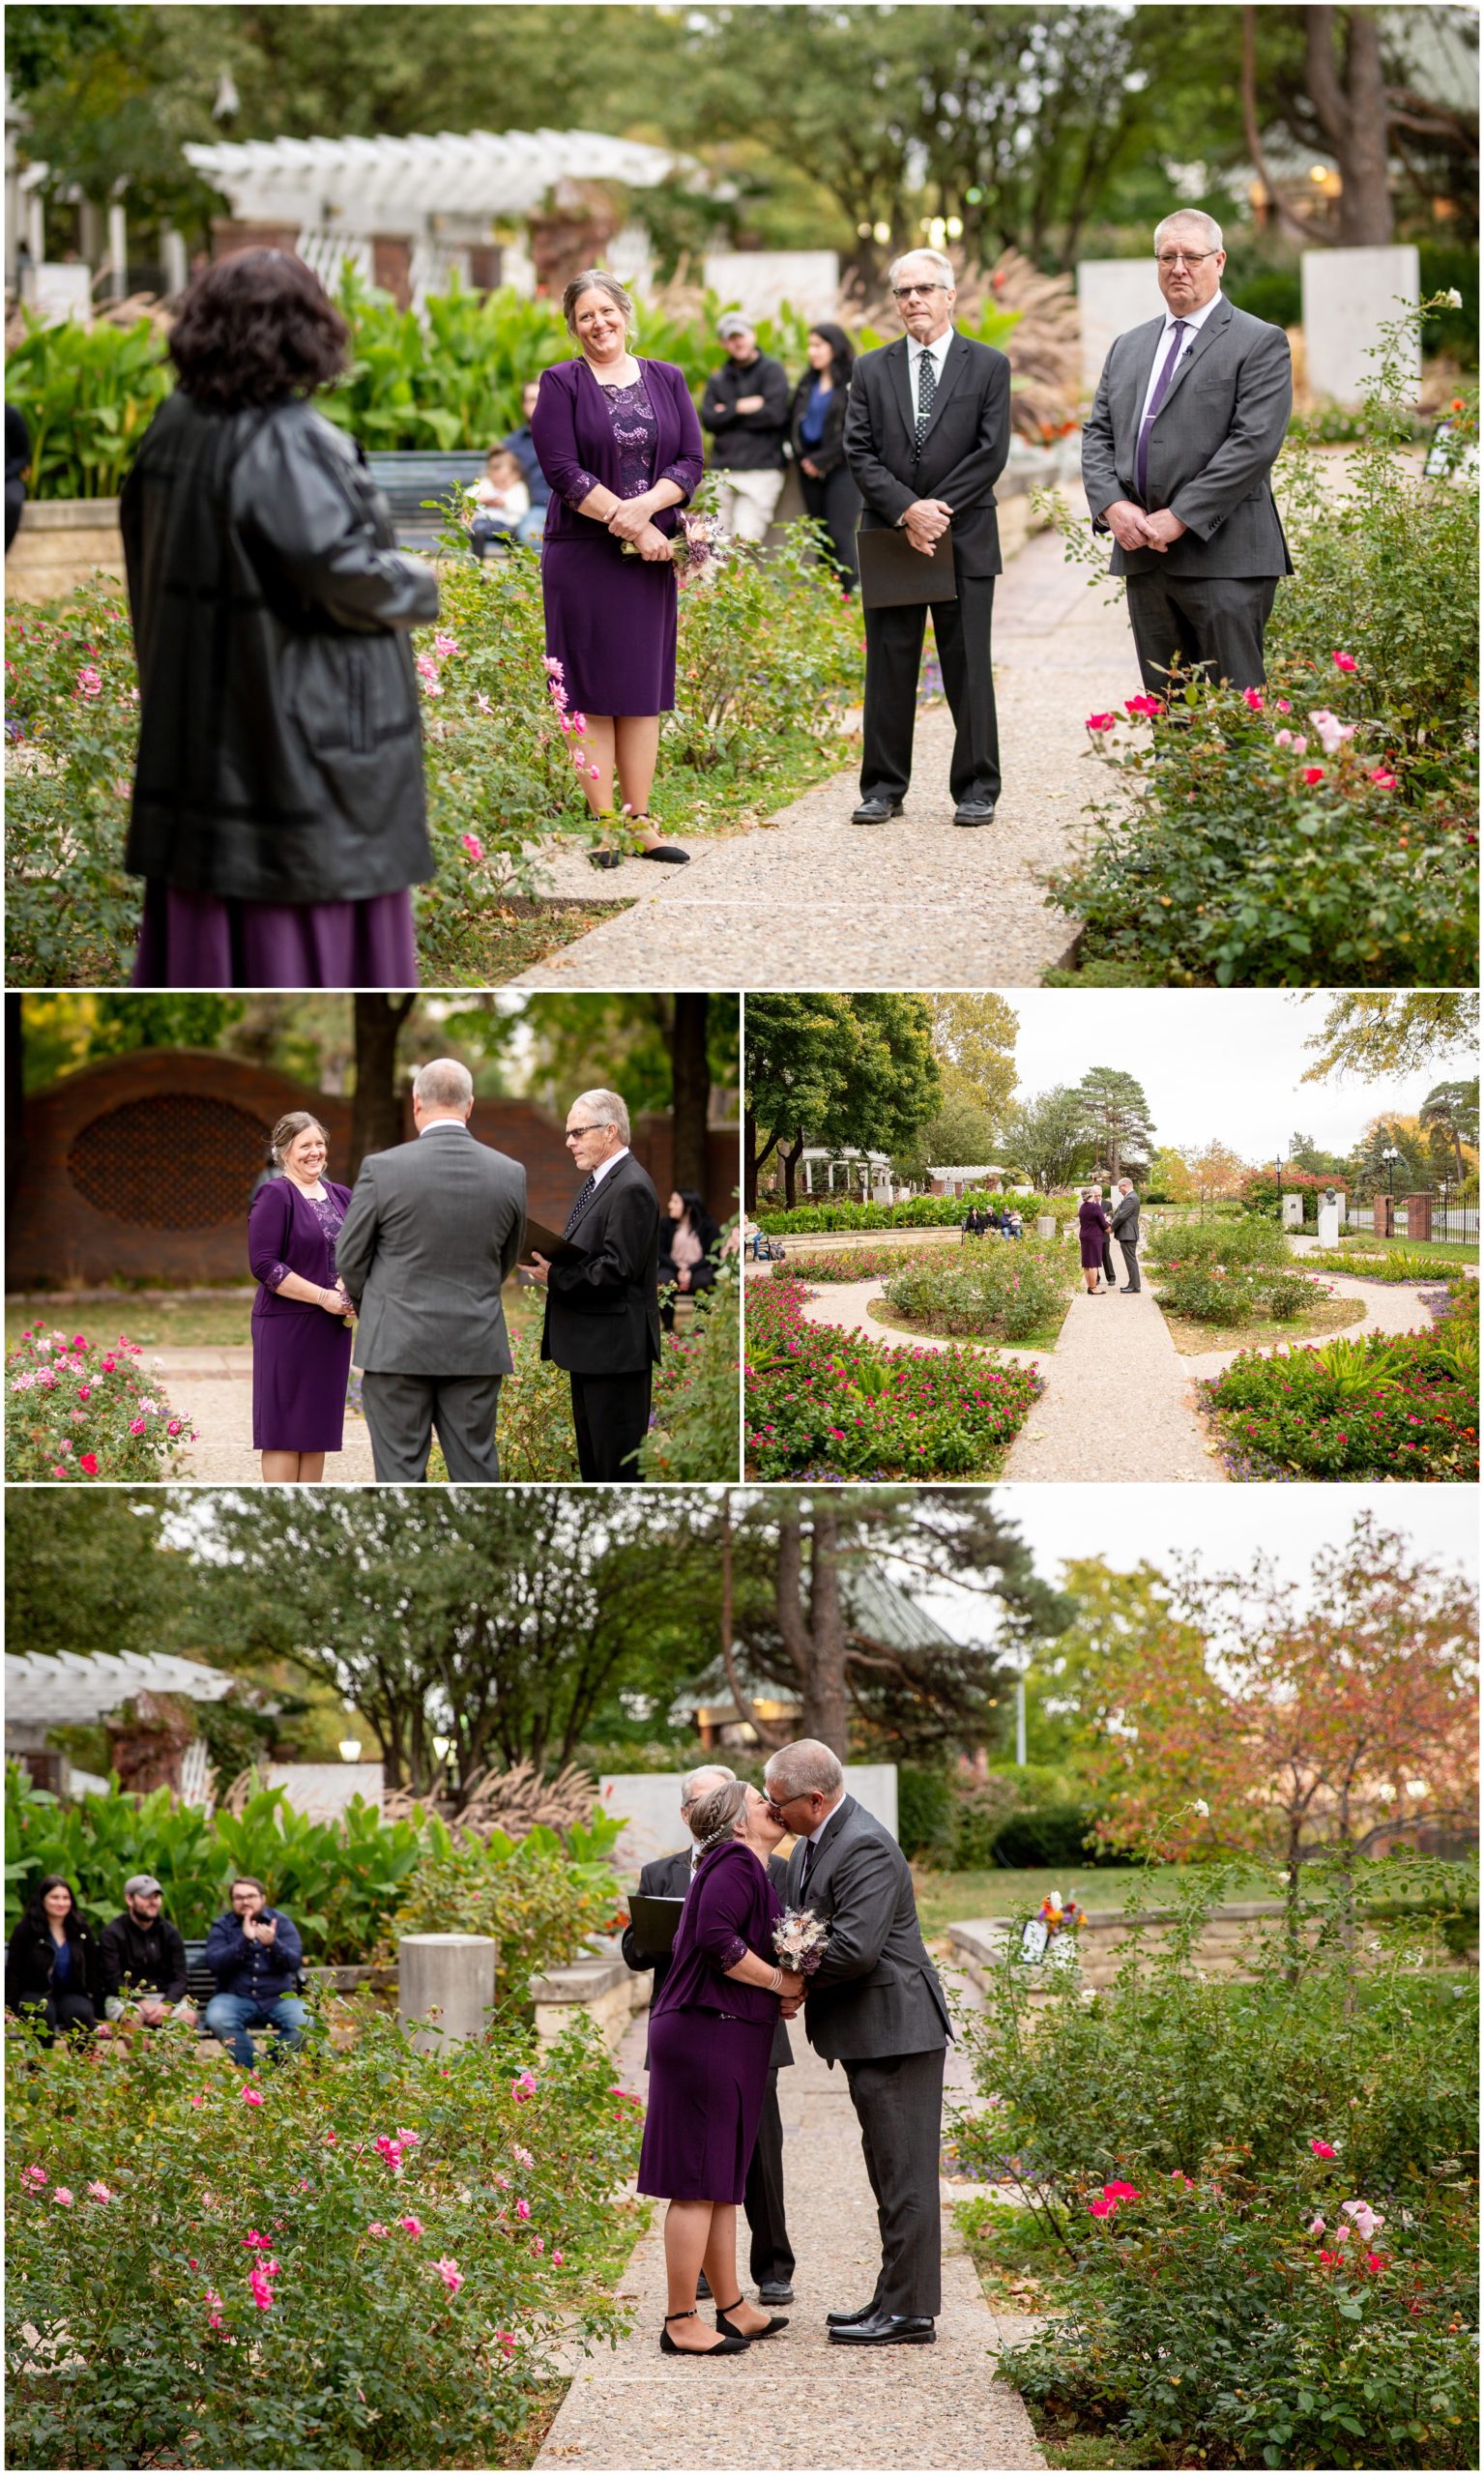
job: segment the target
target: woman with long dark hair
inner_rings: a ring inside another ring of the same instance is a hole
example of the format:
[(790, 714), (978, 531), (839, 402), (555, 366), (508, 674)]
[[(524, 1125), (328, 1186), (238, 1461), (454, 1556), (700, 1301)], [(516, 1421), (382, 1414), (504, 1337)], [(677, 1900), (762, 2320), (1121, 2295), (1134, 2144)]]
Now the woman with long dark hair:
[(285, 251), (249, 248), (207, 268), (189, 284), (167, 346), (179, 383), (152, 420), (121, 493), (121, 523), (140, 681), (141, 729), (126, 865), (146, 884), (134, 983), (161, 987), (415, 987), (417, 980), (410, 888), (434, 872), (426, 830), (421, 720), (409, 630), (437, 616), (438, 587), (431, 568), (397, 551), (390, 516), (357, 446), (308, 400), (345, 370), (349, 330), (307, 265)]
[(721, 1233), (698, 1190), (676, 1188), (669, 1196), (666, 1215), (659, 1224), (657, 1276), (661, 1293), (672, 1292), (661, 1303), (661, 1320), (665, 1330), (673, 1330), (676, 1294), (692, 1296), (716, 1283)]
[(39, 2023), (44, 2042), (50, 2044), (57, 2031), (91, 2033), (102, 2012), (101, 1963), (97, 1939), (80, 1914), (73, 1888), (64, 1877), (47, 1876), (38, 1884), (10, 1938), (6, 1954), (5, 2003), (8, 2011), (41, 2016)]
[(855, 536), (861, 502), (859, 492), (845, 461), (843, 440), (846, 405), (855, 360), (854, 350), (842, 328), (827, 321), (810, 328), (807, 343), (807, 365), (795, 390), (790, 418), (790, 445), (799, 472), (806, 513), (827, 530), (830, 556), (846, 593), (853, 592), (858, 573)]

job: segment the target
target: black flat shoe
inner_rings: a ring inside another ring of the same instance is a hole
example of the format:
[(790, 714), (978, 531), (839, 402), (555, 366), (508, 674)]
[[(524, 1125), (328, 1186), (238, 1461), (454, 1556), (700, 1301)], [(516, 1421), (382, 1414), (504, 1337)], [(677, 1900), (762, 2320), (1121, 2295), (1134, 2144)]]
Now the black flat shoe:
[(881, 794), (861, 800), (853, 813), (851, 822), (860, 824), (882, 824), (903, 814), (903, 801)]
[(621, 866), (626, 855), (613, 850), (600, 849), (590, 852), (589, 856), (591, 863), (597, 868), (602, 870), (613, 870)]
[(643, 859), (673, 864), (688, 864), (690, 856), (678, 846), (660, 844), (640, 852), (637, 856)]
[(930, 2344), (936, 2342), (936, 2327), (932, 2317), (878, 2314), (865, 2320), (836, 2325), (829, 2333), (829, 2344)]
[(661, 2352), (676, 2357), (694, 2360), (707, 2360), (719, 2355), (738, 2355), (747, 2350), (747, 2341), (734, 2334), (720, 2336), (715, 2345), (701, 2349), (682, 2349), (670, 2336), (668, 2322), (697, 2316), (693, 2310), (666, 2315), (666, 2324), (661, 2330), (659, 2344)]
[(716, 2327), (745, 2344), (759, 2343), (779, 2333), (789, 2325), (787, 2317), (771, 2316), (763, 2328), (750, 2332), (742, 2331), (727, 2317), (727, 2313), (739, 2309), (742, 2299), (740, 2295), (731, 2307), (724, 2310), (718, 2305), (716, 2315)]

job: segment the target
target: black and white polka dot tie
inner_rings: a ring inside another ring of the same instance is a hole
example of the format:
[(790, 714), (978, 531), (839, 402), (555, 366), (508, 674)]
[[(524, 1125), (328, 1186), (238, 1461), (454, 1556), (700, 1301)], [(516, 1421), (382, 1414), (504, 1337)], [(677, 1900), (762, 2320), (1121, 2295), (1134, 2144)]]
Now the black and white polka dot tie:
[(918, 367), (918, 405), (916, 428), (916, 448), (919, 456), (931, 419), (936, 393), (937, 381), (936, 364), (931, 353), (924, 350), (920, 356)]
[(564, 1233), (564, 1237), (570, 1237), (578, 1224), (596, 1188), (597, 1180), (595, 1174), (590, 1174), (580, 1189), (572, 1207)]

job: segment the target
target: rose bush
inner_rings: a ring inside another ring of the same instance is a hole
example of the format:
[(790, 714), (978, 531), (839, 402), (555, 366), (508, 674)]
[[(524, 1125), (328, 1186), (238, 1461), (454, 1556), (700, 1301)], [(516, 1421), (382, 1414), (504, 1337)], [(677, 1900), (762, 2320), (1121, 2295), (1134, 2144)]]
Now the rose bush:
[(1009, 1343), (1022, 1342), (1033, 1333), (1058, 1326), (1074, 1285), (1070, 1249), (1059, 1252), (1031, 1240), (1009, 1241), (991, 1237), (956, 1250), (942, 1249), (895, 1268), (887, 1279), (887, 1305), (934, 1332), (952, 1335), (991, 1331)]
[(982, 1208), (1015, 1205), (1028, 1219), (1034, 1213), (1055, 1213), (1060, 1223), (1069, 1214), (1075, 1216), (1076, 1201), (1066, 1198), (1044, 1198), (1025, 1188), (993, 1195), (976, 1190), (958, 1197), (919, 1196), (888, 1206), (835, 1201), (782, 1209), (761, 1204), (754, 1217), (765, 1234), (781, 1236), (905, 1228), (958, 1228), (971, 1205)]
[(24, 2031), (7, 2033), (9, 2233), (5, 2301), (11, 2453), (26, 2466), (142, 2465), (313, 2467), (499, 2465), (531, 2410), (533, 2389), (559, 2376), (555, 2349), (601, 2344), (624, 2326), (614, 2292), (627, 2232), (612, 2202), (636, 2161), (638, 2107), (613, 2093), (611, 2057), (591, 2030), (539, 2051), (520, 2024), (499, 2018), (487, 2043), (417, 2055), (395, 2023), (359, 2006), (353, 2043), (339, 2052), (316, 2032), (295, 2061), (247, 2080), (224, 2059), (205, 2062), (193, 2039), (158, 2035), (122, 2047), (60, 2045), (43, 2059)]
[(122, 1334), (110, 1343), (39, 1325), (27, 1327), (6, 1356), (6, 1478), (78, 1483), (158, 1479), (169, 1476), (178, 1465), (181, 1447), (197, 1439), (187, 1414), (174, 1412), (160, 1383), (149, 1380), (142, 1364), (144, 1350)]
[(655, 1377), (650, 1432), (641, 1449), (639, 1467), (645, 1478), (673, 1481), (731, 1480), (738, 1474), (738, 1437), (741, 1372), (741, 1276), (730, 1260), (722, 1266), (713, 1288), (697, 1294), (694, 1315), (667, 1336)]
[(409, 1879), (385, 1942), (390, 1957), (399, 1936), (414, 1933), (459, 1932), (490, 1936), (497, 1944), (497, 1995), (500, 2001), (526, 2006), (531, 1976), (574, 1960), (595, 1937), (620, 1930), (625, 1898), (611, 1859), (622, 1826), (599, 1809), (587, 1829), (580, 1826), (564, 1839), (543, 1824), (517, 1841), (498, 1829), (485, 1843), (443, 1834)]
[(956, 1477), (993, 1473), (1045, 1384), (1037, 1370), (1001, 1362), (994, 1353), (951, 1345), (938, 1351), (885, 1345), (841, 1328), (805, 1322), (800, 1309), (811, 1293), (800, 1280), (775, 1277), (748, 1284), (745, 1446), (748, 1474), (761, 1479), (841, 1477)]
[(1259, 1217), (1208, 1224), (1189, 1222), (1157, 1228), (1149, 1247), (1159, 1302), (1168, 1312), (1217, 1325), (1240, 1325), (1260, 1316), (1281, 1322), (1293, 1320), (1312, 1298), (1330, 1295), (1325, 1285), (1307, 1277), (1307, 1257), (1302, 1269), (1291, 1251), (1284, 1232), (1273, 1222)]

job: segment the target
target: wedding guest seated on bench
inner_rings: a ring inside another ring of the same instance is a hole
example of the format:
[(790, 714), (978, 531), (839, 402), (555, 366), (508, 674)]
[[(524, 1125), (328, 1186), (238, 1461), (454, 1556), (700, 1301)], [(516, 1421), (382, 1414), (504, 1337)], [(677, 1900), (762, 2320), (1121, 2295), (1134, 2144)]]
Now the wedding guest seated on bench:
[(162, 1913), (162, 1891), (159, 1880), (149, 1875), (134, 1875), (124, 1885), (125, 1910), (104, 1929), (99, 1940), (105, 2014), (110, 2021), (135, 2023), (151, 2029), (173, 2022), (188, 2027), (195, 2024), (196, 2013), (189, 1997), (187, 1958), (183, 1937), (174, 1923)]
[(44, 2044), (50, 2045), (58, 2028), (68, 2032), (92, 2033), (102, 2007), (98, 1939), (80, 1914), (72, 1885), (62, 1877), (47, 1876), (39, 1884), (10, 1938), (6, 1955), (5, 2004), (8, 2011), (30, 2017), (40, 2028)]
[(230, 1911), (213, 1922), (203, 1957), (219, 1989), (206, 2005), (205, 2024), (208, 2033), (219, 2039), (243, 2068), (252, 2069), (255, 2057), (250, 2029), (267, 2028), (291, 2052), (303, 2043), (306, 2016), (306, 2005), (297, 1994), (303, 1952), (300, 1935), (289, 1916), (268, 1906), (263, 1885), (253, 1878), (242, 1877), (232, 1881)]

